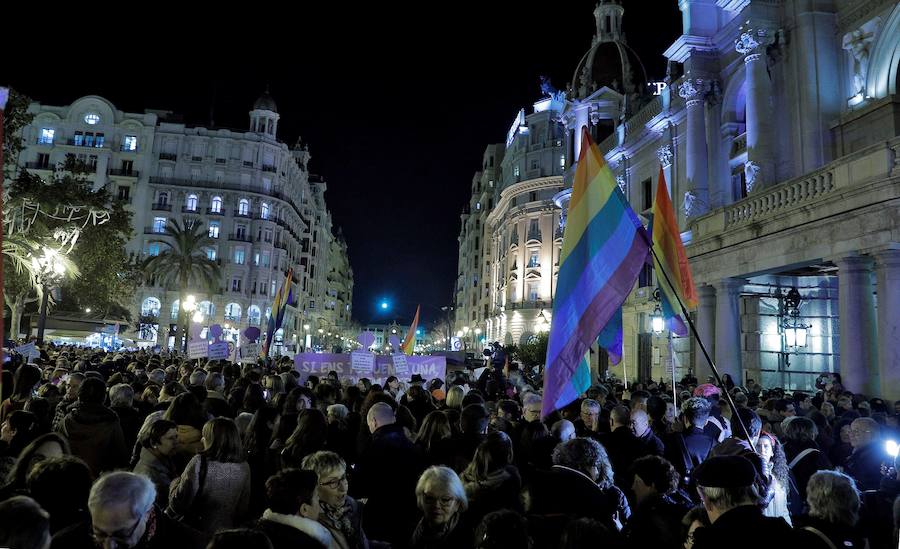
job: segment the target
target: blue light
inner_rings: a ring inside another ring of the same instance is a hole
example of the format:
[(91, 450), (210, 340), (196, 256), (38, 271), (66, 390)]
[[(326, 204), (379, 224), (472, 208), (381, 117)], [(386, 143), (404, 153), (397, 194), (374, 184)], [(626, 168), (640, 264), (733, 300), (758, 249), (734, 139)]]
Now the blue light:
[(421, 335), (422, 333), (421, 329), (417, 329), (416, 331), (416, 335)]
[(388, 309), (389, 305), (386, 301), (382, 301), (380, 305), (381, 309), (384, 310)]

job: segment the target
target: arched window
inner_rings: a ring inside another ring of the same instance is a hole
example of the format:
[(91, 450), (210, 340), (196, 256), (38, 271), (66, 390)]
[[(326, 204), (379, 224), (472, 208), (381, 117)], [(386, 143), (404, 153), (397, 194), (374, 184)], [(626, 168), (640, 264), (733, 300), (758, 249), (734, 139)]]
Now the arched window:
[(212, 213), (221, 213), (223, 203), (222, 198), (218, 196), (213, 196), (211, 203), (211, 207), (210, 209)]
[(198, 204), (198, 199), (197, 195), (193, 194), (189, 194), (186, 199), (186, 209), (189, 211), (196, 211)]
[(249, 215), (250, 208), (250, 204), (249, 200), (245, 199), (240, 199), (238, 206), (238, 211), (239, 215)]
[(248, 314), (249, 324), (257, 327), (260, 323), (261, 317), (261, 311), (259, 307), (255, 305), (251, 305), (248, 309)]
[(141, 316), (151, 316), (158, 317), (160, 312), (161, 304), (160, 300), (154, 297), (148, 297), (143, 301), (141, 309)]
[(268, 219), (269, 217), (269, 213), (270, 209), (269, 204), (264, 202), (261, 205), (260, 215), (261, 219)]
[(229, 303), (225, 308), (225, 320), (238, 322), (241, 318), (242, 309), (240, 305), (236, 303)]
[(177, 319), (179, 314), (180, 305), (179, 304), (179, 299), (178, 301), (177, 299), (173, 301), (171, 308), (171, 318), (173, 319)]
[(212, 302), (208, 301), (203, 301), (198, 304), (197, 308), (207, 319), (213, 317), (215, 314), (215, 306)]

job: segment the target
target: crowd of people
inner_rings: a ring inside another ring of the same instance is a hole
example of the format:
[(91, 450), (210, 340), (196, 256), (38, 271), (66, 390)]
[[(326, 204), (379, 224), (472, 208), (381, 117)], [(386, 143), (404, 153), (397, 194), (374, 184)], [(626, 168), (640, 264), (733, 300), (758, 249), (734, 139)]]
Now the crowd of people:
[(30, 363), (14, 353), (4, 367), (0, 416), (0, 546), (21, 549), (113, 547), (160, 548), (457, 548), (502, 549), (608, 547), (637, 548), (895, 548), (900, 517), (900, 464), (885, 445), (898, 437), (899, 404), (844, 391), (838, 375), (823, 376), (815, 393), (763, 388), (749, 379), (740, 387), (726, 376), (719, 385), (686, 376), (679, 384), (596, 382), (579, 399), (542, 419), (541, 382), (506, 359), (474, 377), (473, 370), (453, 371), (443, 380), (387, 378), (382, 386), (364, 378), (353, 383), (335, 373), (302, 379), (289, 359), (244, 365), (141, 351), (108, 353), (98, 349), (48, 346)]

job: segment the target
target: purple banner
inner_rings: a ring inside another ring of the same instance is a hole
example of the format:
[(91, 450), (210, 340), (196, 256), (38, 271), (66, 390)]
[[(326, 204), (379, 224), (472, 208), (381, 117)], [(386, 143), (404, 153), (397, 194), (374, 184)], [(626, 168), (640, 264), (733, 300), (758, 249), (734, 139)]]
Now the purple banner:
[[(373, 375), (360, 376), (351, 369), (351, 354), (305, 353), (298, 353), (294, 359), (295, 368), (300, 374), (301, 382), (305, 383), (306, 379), (311, 375), (322, 377), (327, 376), (328, 372), (334, 370), (340, 379), (347, 379), (354, 383), (361, 377), (368, 377), (373, 383), (382, 384), (387, 377), (396, 374), (392, 356), (384, 355), (376, 355)], [(406, 357), (408, 374), (396, 376), (404, 381), (408, 381), (413, 374), (419, 374), (426, 382), (435, 378), (444, 380), (446, 376), (446, 358), (442, 356), (424, 356), (415, 355)]]

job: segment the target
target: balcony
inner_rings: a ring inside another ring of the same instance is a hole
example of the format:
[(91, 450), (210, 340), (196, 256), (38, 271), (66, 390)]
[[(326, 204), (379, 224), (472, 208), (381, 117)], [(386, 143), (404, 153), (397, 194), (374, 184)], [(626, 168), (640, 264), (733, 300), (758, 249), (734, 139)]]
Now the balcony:
[(177, 159), (177, 154), (175, 153), (161, 152), (159, 154), (159, 160), (176, 161)]
[(747, 151), (747, 136), (746, 132), (742, 134), (735, 137), (732, 145), (731, 156), (733, 158), (738, 155)]
[(108, 175), (114, 176), (135, 178), (139, 178), (139, 171), (135, 170), (127, 169), (108, 169)]
[(27, 169), (46, 170), (52, 170), (53, 168), (49, 163), (35, 162), (26, 162), (25, 166)]
[(129, 147), (125, 145), (120, 145), (118, 149), (119, 152), (127, 152), (136, 153), (139, 151), (138, 147)]
[(251, 218), (251, 213), (248, 211), (233, 210), (233, 217)]
[(251, 161), (243, 161), (242, 164), (243, 167), (248, 167), (252, 168), (254, 165), (255, 164)]
[(194, 207), (192, 208), (188, 206), (182, 206), (181, 208), (181, 212), (184, 213), (195, 213), (193, 214), (199, 213), (198, 208)]
[(191, 159), (192, 162), (201, 162), (203, 161), (203, 157), (201, 156), (192, 156)]
[(89, 141), (83, 140), (69, 139), (65, 141), (67, 145), (72, 146), (88, 148), (99, 148), (101, 149), (105, 147), (105, 142), (103, 141), (98, 142), (93, 140)]
[(153, 203), (151, 207), (152, 210), (157, 211), (166, 211), (171, 212), (172, 210), (172, 205), (168, 203)]
[(165, 227), (153, 226), (144, 227), (144, 234), (148, 234), (165, 235)]
[(116, 198), (117, 201), (124, 204), (131, 204), (132, 202), (132, 196), (128, 195), (129, 196), (123, 196), (125, 197), (120, 196)]
[(220, 209), (214, 211), (213, 209), (208, 207), (207, 209), (206, 207), (206, 214), (209, 215), (213, 215), (224, 216), (224, 212)]
[(252, 240), (249, 235), (242, 233), (231, 233), (227, 236), (229, 241), (236, 241), (241, 242), (252, 243)]
[(261, 169), (264, 172), (276, 173), (277, 169), (276, 166), (267, 165), (263, 165)]

